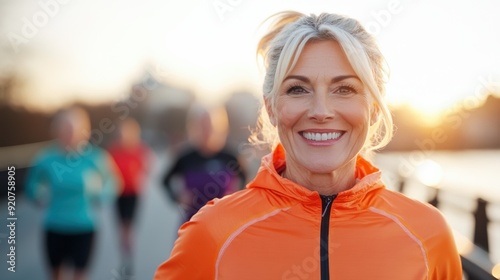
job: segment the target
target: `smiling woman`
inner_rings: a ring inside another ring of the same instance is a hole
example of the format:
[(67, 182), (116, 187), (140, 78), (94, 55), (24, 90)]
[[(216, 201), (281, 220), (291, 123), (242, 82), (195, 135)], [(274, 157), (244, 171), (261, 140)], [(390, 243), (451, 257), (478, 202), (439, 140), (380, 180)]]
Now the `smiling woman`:
[(295, 12), (283, 12), (277, 14), (269, 32), (259, 43), (259, 52), (265, 56), (266, 75), (263, 88), (265, 106), (272, 128), (277, 131), (279, 142), (274, 144), (274, 151), (263, 158), (261, 168), (253, 181), (248, 184), (246, 189), (219, 200), (211, 201), (181, 227), (178, 238), (169, 259), (158, 267), (154, 279), (331, 279), (439, 279), (462, 280), (460, 259), (450, 230), (442, 215), (435, 208), (386, 189), (381, 179), (381, 172), (367, 160), (366, 154), (373, 149), (384, 146), (391, 138), (392, 122), (383, 98), (385, 79), (382, 56), (373, 38), (356, 19), (334, 14), (306, 15)]

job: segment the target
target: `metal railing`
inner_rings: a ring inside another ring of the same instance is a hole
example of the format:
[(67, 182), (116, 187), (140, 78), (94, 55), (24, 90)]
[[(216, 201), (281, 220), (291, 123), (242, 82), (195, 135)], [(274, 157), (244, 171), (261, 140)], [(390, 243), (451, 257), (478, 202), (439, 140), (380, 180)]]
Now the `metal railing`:
[[(475, 200), (475, 209), (472, 213), (456, 205), (454, 205), (458, 210), (467, 212), (473, 216), (474, 223), (473, 238), (468, 249), (463, 252), (460, 252), (463, 272), (467, 280), (496, 280), (500, 279), (499, 271), (495, 276), (495, 269), (500, 270), (500, 263), (496, 264), (491, 260), (490, 253), (490, 238), (488, 229), (490, 222), (499, 222), (492, 219), (488, 216), (487, 209), (493, 203), (483, 198), (480, 197), (476, 198), (470, 198)], [(433, 194), (427, 202), (437, 208), (440, 208), (441, 204), (440, 196), (442, 193), (442, 189), (438, 187), (421, 184), (433, 192)], [(406, 179), (402, 177), (397, 187), (398, 192), (404, 193), (406, 180)]]

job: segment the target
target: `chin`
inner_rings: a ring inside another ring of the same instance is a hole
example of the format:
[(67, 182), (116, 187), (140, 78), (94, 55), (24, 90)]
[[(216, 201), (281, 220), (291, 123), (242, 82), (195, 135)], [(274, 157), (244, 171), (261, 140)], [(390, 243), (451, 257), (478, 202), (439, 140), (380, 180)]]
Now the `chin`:
[(355, 166), (356, 159), (357, 155), (345, 154), (338, 154), (329, 156), (323, 155), (315, 157), (311, 157), (307, 158), (302, 162), (302, 166), (311, 172), (321, 174), (331, 173), (337, 170), (346, 170), (346, 168), (350, 169)]
[(331, 173), (338, 169), (341, 165), (339, 163), (333, 162), (316, 162), (318, 161), (311, 163), (304, 163), (304, 167), (310, 172), (318, 174), (326, 174)]

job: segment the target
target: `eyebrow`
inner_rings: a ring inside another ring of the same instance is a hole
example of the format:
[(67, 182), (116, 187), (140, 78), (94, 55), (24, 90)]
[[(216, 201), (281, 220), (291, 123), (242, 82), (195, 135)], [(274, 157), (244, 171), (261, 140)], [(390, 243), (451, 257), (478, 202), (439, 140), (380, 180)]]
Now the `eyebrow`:
[[(353, 78), (358, 80), (361, 82), (360, 78), (358, 76), (354, 75), (342, 75), (332, 78), (331, 81), (332, 83), (336, 83), (344, 80), (347, 79)], [(298, 75), (289, 75), (291, 76), (287, 76), (283, 81), (283, 82), (290, 79), (296, 79), (305, 82), (309, 83), (310, 81), (307, 77)]]

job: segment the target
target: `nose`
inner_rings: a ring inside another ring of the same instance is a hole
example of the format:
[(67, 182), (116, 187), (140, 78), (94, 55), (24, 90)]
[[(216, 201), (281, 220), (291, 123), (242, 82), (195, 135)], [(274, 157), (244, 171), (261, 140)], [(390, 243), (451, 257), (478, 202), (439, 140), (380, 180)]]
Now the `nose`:
[(319, 93), (317, 92), (313, 94), (309, 107), (308, 117), (319, 122), (323, 122), (334, 118), (335, 114), (335, 111), (331, 103), (332, 101), (329, 102), (326, 93)]

